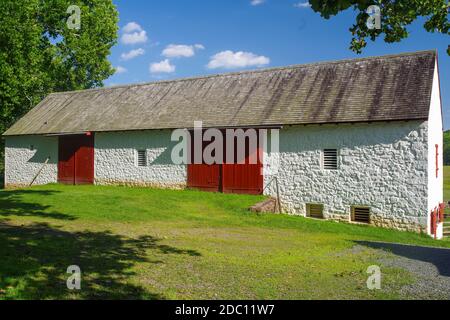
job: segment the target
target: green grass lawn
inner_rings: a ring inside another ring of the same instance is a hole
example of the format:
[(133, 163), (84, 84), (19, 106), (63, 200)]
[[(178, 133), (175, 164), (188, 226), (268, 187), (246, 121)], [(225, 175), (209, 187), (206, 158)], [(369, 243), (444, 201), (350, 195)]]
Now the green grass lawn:
[[(444, 202), (446, 202), (450, 201), (450, 166), (445, 166), (444, 169)], [(450, 214), (450, 208), (446, 208), (445, 212), (448, 214)], [(450, 222), (450, 219), (448, 219), (449, 220)]]
[[(113, 299), (369, 299), (406, 298), (399, 295), (400, 287), (415, 280), (405, 270), (383, 267), (383, 290), (367, 290), (366, 285), (368, 265), (378, 264), (378, 255), (368, 246), (358, 250), (351, 249), (362, 241), (382, 241), (435, 246), (450, 247), (450, 241), (434, 241), (423, 235), (376, 228), (272, 214), (260, 215), (251, 213), (246, 209), (263, 197), (135, 188), (90, 186), (75, 187), (51, 185), (21, 190), (0, 190), (0, 299)], [(71, 265), (79, 265), (82, 271), (82, 291), (72, 292), (66, 288), (67, 268)]]

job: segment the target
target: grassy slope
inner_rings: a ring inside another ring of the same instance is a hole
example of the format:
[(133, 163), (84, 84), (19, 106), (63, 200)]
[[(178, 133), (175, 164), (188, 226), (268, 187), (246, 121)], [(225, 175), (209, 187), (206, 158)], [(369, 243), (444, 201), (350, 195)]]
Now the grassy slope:
[[(444, 193), (443, 198), (444, 196), (444, 202), (446, 202), (450, 201), (450, 166), (446, 166), (445, 168), (444, 166)], [(450, 208), (446, 208), (446, 213), (449, 214), (450, 214)]]
[[(450, 247), (450, 241), (435, 242), (425, 236), (376, 228), (320, 221), (288, 216), (251, 214), (246, 209), (261, 197), (204, 193), (192, 191), (176, 191), (112, 187), (70, 187), (55, 185), (15, 191), (0, 191), (0, 298), (161, 298), (266, 299), (395, 298), (399, 297), (399, 287), (413, 279), (404, 271), (383, 267), (383, 291), (366, 290), (367, 268), (378, 260), (374, 251), (367, 247), (356, 251), (351, 248), (359, 241), (386, 241)], [(82, 291), (74, 293), (65, 288), (66, 268), (74, 264), (79, 265), (83, 272)]]
[(444, 166), (444, 201), (450, 201), (450, 166), (446, 166), (445, 168)]

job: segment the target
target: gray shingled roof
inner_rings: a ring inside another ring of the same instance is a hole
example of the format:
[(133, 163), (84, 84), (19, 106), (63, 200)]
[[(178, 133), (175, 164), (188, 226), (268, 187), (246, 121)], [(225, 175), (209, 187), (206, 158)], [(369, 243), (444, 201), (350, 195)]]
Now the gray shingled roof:
[(428, 118), (436, 55), (434, 51), (312, 64), (186, 79), (117, 87), (51, 94), (7, 131), (4, 135), (55, 134), (67, 133), (155, 129), (192, 128), (194, 121), (202, 120), (205, 127), (234, 127), (380, 121), (424, 119)]

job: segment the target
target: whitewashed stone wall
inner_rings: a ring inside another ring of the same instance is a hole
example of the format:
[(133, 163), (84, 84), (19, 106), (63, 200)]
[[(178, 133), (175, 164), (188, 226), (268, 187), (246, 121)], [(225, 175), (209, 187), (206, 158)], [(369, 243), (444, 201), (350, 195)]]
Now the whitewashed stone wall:
[(35, 182), (36, 185), (52, 183), (57, 183), (58, 139), (55, 137), (31, 136), (25, 136), (23, 137), (7, 137), (5, 147), (5, 187), (10, 188), (28, 186), (34, 177), (42, 167), (48, 157), (50, 158), (49, 162), (45, 166)]
[[(385, 123), (331, 125), (289, 126), (280, 131), (280, 168), (278, 174), (282, 204), (287, 212), (293, 214), (306, 215), (306, 203), (324, 204), (324, 214), (326, 218), (344, 221), (351, 221), (351, 205), (370, 206), (372, 222), (376, 225), (426, 232), (427, 224), (427, 206), (428, 194), (427, 177), (428, 163), (427, 122), (410, 121)], [(322, 168), (321, 157), (322, 149), (338, 149), (338, 170), (326, 170)], [(266, 194), (276, 195), (275, 188), (273, 184), (267, 189)], [(270, 181), (271, 176), (265, 176), (265, 185)]]
[[(385, 123), (329, 125), (287, 126), (280, 130), (280, 168), (277, 174), (280, 184), (281, 199), (285, 211), (292, 214), (306, 215), (306, 203), (323, 203), (325, 218), (343, 221), (350, 221), (352, 205), (370, 206), (373, 224), (407, 230), (427, 231), (430, 207), (442, 200), (442, 179), (440, 178), (429, 184), (429, 178), (434, 172), (434, 153), (429, 150), (428, 132), (428, 122), (410, 121)], [(95, 180), (97, 184), (113, 184), (178, 188), (184, 188), (187, 183), (187, 171), (185, 165), (174, 165), (171, 160), (171, 152), (175, 143), (170, 141), (171, 130), (130, 132), (95, 133)], [(23, 137), (7, 137), (6, 142), (6, 168), (5, 181), (8, 187), (25, 186), (29, 184), (46, 159), (50, 156), (50, 162), (45, 167), (35, 184), (57, 183), (58, 138), (54, 137), (27, 136)], [(335, 148), (339, 150), (339, 170), (323, 170), (321, 158), (322, 149)], [(138, 167), (136, 161), (136, 150), (147, 150), (147, 167)], [(275, 185), (270, 185), (265, 194), (275, 195)], [(265, 185), (273, 177), (264, 175)], [(440, 142), (441, 136), (437, 133), (433, 139)]]
[[(113, 184), (143, 186), (174, 188), (182, 188), (186, 187), (187, 181), (187, 168), (183, 165), (174, 165), (171, 160), (172, 147), (177, 143), (171, 142), (171, 131), (165, 130), (163, 131), (148, 131), (126, 132), (104, 133), (96, 133), (95, 138), (95, 180), (97, 184)], [(137, 166), (136, 155), (137, 150), (147, 150), (147, 167), (142, 167)]]

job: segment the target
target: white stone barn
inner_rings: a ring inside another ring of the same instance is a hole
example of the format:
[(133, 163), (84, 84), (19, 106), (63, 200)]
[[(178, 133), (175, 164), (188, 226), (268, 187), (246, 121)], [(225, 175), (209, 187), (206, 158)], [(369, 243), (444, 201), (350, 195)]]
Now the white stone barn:
[(312, 64), (135, 85), (51, 94), (2, 135), (6, 138), (5, 185), (10, 188), (28, 186), (39, 171), (35, 184), (68, 183), (118, 184), (175, 188), (190, 187), (214, 191), (276, 195), (275, 184), (267, 185), (274, 178), (258, 168), (271, 166), (265, 153), (257, 165), (176, 165), (171, 159), (171, 134), (174, 129), (192, 129), (195, 121), (202, 121), (205, 128), (279, 129), (279, 169), (276, 175), (283, 209), (287, 213), (425, 232), (442, 237), (442, 224), (430, 214), (443, 203), (442, 116), (437, 55), (435, 51)]

